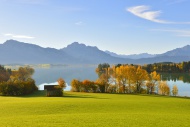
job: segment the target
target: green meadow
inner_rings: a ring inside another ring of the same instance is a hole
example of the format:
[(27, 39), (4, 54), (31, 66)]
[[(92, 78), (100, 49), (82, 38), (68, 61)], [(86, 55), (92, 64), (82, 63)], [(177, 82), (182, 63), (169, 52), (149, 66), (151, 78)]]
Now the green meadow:
[(10, 97), (0, 96), (0, 126), (4, 127), (56, 127), (60, 126), (61, 127), (98, 127), (140, 127), (190, 127), (190, 99), (186, 98), (181, 98), (164, 96), (148, 95), (138, 95), (116, 94), (85, 93), (80, 93), (66, 92), (64, 97), (45, 97), (45, 93), (42, 91), (29, 96), (19, 97)]

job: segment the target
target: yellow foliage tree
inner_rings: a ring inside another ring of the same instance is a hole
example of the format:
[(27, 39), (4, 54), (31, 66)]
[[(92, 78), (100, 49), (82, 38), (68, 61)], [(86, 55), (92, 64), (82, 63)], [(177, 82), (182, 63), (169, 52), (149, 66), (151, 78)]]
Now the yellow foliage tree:
[(97, 73), (99, 78), (97, 80), (98, 84), (101, 84), (105, 86), (104, 92), (107, 92), (107, 90), (109, 86), (110, 72), (109, 74), (110, 70), (110, 65), (106, 63), (102, 64), (100, 64), (99, 63), (98, 68), (96, 68), (96, 73)]
[(158, 72), (155, 71), (151, 73), (150, 73), (148, 82), (146, 84), (147, 88), (147, 92), (148, 94), (152, 94), (154, 92), (155, 88), (155, 87), (158, 83), (160, 80), (160, 75), (156, 73)]
[(168, 84), (166, 83), (168, 82), (160, 82), (159, 87), (158, 85), (159, 90), (159, 94), (164, 95), (169, 95), (170, 93), (170, 89)]
[(178, 89), (177, 85), (174, 85), (172, 89), (172, 92), (173, 96), (177, 96), (178, 94)]
[(59, 86), (62, 88), (65, 88), (66, 87), (66, 83), (64, 79), (60, 78), (57, 80)]
[(127, 79), (128, 89), (128, 93), (131, 93), (134, 87), (134, 86), (131, 85), (135, 82), (135, 78), (134, 78), (136, 74), (136, 69), (137, 71), (136, 67), (132, 66), (128, 66), (127, 73), (128, 71), (127, 75)]
[(123, 65), (117, 68), (116, 69), (117, 77), (116, 78), (118, 83), (122, 90), (122, 93), (125, 93), (125, 87), (127, 82), (128, 76), (127, 72), (128, 73), (127, 69), (128, 71), (128, 67)]
[(77, 80), (78, 79), (73, 79), (71, 82), (71, 91), (76, 92), (81, 92), (82, 91), (81, 88), (82, 90), (82, 85), (81, 81)]
[(147, 71), (143, 69), (139, 66), (136, 71), (136, 74), (134, 75), (134, 79), (133, 79), (136, 86), (136, 92), (139, 93), (141, 92), (141, 89), (145, 82), (145, 81), (149, 79), (148, 74), (148, 72)]
[(27, 81), (28, 78), (32, 78), (32, 76), (34, 73), (34, 69), (30, 67), (26, 66), (28, 67), (18, 67), (20, 68), (16, 71), (13, 71), (11, 77), (11, 79), (12, 81), (16, 80), (23, 81)]

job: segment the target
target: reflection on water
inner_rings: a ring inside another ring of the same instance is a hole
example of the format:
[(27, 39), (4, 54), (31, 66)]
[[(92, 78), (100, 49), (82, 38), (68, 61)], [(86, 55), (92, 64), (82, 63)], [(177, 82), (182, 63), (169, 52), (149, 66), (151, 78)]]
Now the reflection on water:
[(188, 73), (161, 73), (161, 79), (164, 81), (175, 81), (173, 82), (179, 81), (183, 81), (183, 83), (190, 83), (190, 74)]
[(59, 77), (60, 79), (60, 77), (64, 79), (69, 86), (72, 79), (85, 80), (83, 79), (96, 80), (97, 78), (97, 76), (95, 72), (95, 67), (96, 69), (97, 65), (79, 65), (77, 66), (58, 66), (47, 68), (35, 68), (35, 72), (33, 76), (33, 77), (35, 80), (37, 85), (52, 83), (54, 83), (56, 82)]
[(173, 86), (176, 85), (177, 85), (178, 89), (178, 95), (181, 96), (189, 96), (190, 98), (190, 84), (189, 83), (185, 83), (182, 81), (167, 81), (170, 87), (171, 91), (172, 91)]
[[(35, 68), (35, 73), (33, 76), (34, 80), (35, 78), (36, 83), (39, 87), (40, 90), (43, 90), (43, 85), (46, 85), (57, 84), (57, 79), (61, 77), (65, 80), (68, 86), (67, 86), (65, 90), (70, 90), (70, 83), (72, 80), (73, 79), (83, 80), (87, 79), (91, 80), (95, 80), (98, 78), (96, 73), (95, 72), (95, 67), (96, 69), (97, 65), (79, 65), (77, 66), (64, 66), (45, 68)], [(190, 74), (186, 73), (174, 73), (176, 74), (168, 73), (161, 73), (161, 77), (162, 81), (167, 81), (170, 86), (171, 91), (173, 86), (173, 85), (177, 85), (179, 92), (177, 93), (181, 96), (190, 96)]]
[(161, 75), (161, 80), (163, 81), (167, 81), (167, 83), (169, 84), (171, 91), (173, 87), (175, 85), (177, 85), (178, 89), (178, 92), (179, 96), (190, 96), (190, 74), (188, 73), (163, 73), (159, 74)]

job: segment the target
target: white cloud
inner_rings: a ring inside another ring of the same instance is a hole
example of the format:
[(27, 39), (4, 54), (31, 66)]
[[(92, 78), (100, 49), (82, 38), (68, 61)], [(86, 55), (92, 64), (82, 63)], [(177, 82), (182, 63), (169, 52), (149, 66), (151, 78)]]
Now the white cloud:
[(176, 30), (164, 29), (152, 29), (152, 31), (158, 31), (169, 32), (173, 33), (177, 36), (186, 37), (190, 37), (190, 30), (178, 30), (174, 29)]
[(136, 6), (128, 8), (126, 10), (131, 13), (134, 14), (134, 15), (147, 20), (158, 23), (169, 24), (190, 24), (190, 22), (174, 22), (158, 19), (158, 18), (162, 12), (160, 11), (151, 11), (149, 6), (142, 5), (140, 6)]
[(29, 39), (33, 39), (34, 37), (22, 35), (14, 35), (11, 37), (18, 38)]
[(161, 13), (161, 11), (150, 11), (149, 12), (150, 8), (149, 6), (142, 5), (140, 6), (136, 6), (128, 8), (127, 7), (127, 11), (128, 11), (137, 16), (141, 18), (149, 20), (154, 22), (161, 23), (167, 23), (169, 22), (162, 20), (156, 18), (159, 17)]
[(4, 36), (8, 36), (14, 38), (27, 39), (34, 39), (35, 37), (23, 35), (18, 35), (7, 33), (9, 34), (4, 34)]
[(12, 36), (14, 34), (4, 34), (4, 36)]

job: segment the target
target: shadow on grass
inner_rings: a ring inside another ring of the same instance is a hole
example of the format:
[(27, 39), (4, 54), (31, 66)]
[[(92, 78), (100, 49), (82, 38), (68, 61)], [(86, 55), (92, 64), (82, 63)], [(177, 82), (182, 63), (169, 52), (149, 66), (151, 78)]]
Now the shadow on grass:
[(35, 91), (34, 93), (28, 95), (18, 96), (17, 97), (29, 98), (32, 97), (46, 97), (46, 91), (42, 90), (37, 90), (39, 91)]
[[(91, 95), (85, 95), (85, 93), (79, 93), (81, 94), (77, 93), (78, 94), (68, 92), (64, 92), (63, 96), (58, 98), (85, 98), (83, 99), (87, 98), (100, 99), (110, 99), (108, 98), (104, 98), (98, 97)], [(41, 90), (37, 91), (31, 94), (22, 96), (12, 96), (10, 97), (14, 97), (29, 98), (40, 97), (55, 98), (53, 97), (47, 97), (46, 94), (46, 90)]]
[[(81, 93), (77, 92), (76, 93), (70, 92), (64, 92), (64, 96), (60, 97), (61, 98), (81, 98), (86, 99), (90, 98), (95, 99), (109, 99), (111, 98), (96, 97), (98, 96), (89, 95), (85, 93)], [(190, 97), (176, 96), (169, 96), (150, 94), (118, 94), (118, 93), (115, 95), (128, 96), (126, 95), (139, 96), (155, 97), (160, 98), (173, 98), (186, 99), (190, 99)], [(46, 95), (46, 91), (44, 90), (38, 90), (40, 91), (36, 91), (33, 93), (28, 95), (18, 96), (2, 96), (5, 97), (14, 97), (27, 98), (42, 97), (46, 97), (49, 98), (49, 97), (47, 97)], [(95, 95), (98, 94), (100, 93), (95, 93)], [(107, 94), (111, 94), (109, 93), (104, 93)], [(50, 97), (51, 98), (52, 98), (54, 97)]]
[(108, 98), (102, 98), (90, 95), (84, 95), (85, 93), (80, 95), (76, 94), (78, 95), (72, 94), (64, 93), (64, 96), (62, 97), (67, 98), (88, 98), (101, 99), (110, 99)]
[(165, 98), (173, 98), (186, 99), (190, 99), (190, 97), (186, 96), (170, 96), (166, 95), (152, 94), (146, 94), (132, 93), (103, 93), (106, 94), (112, 94), (124, 96), (130, 95), (133, 96), (143, 96), (152, 97)]
[(186, 99), (190, 99), (190, 97), (184, 96), (169, 96), (165, 95), (153, 94), (130, 94), (133, 95), (146, 96), (153, 97), (166, 98), (173, 98)]
[(13, 96), (9, 95), (0, 95), (2, 97), (12, 97), (19, 98), (17, 97), (24, 98), (28, 98), (32, 97), (30, 98), (35, 97), (46, 97), (46, 91), (36, 91), (32, 93), (27, 95), (14, 96), (13, 94)]

